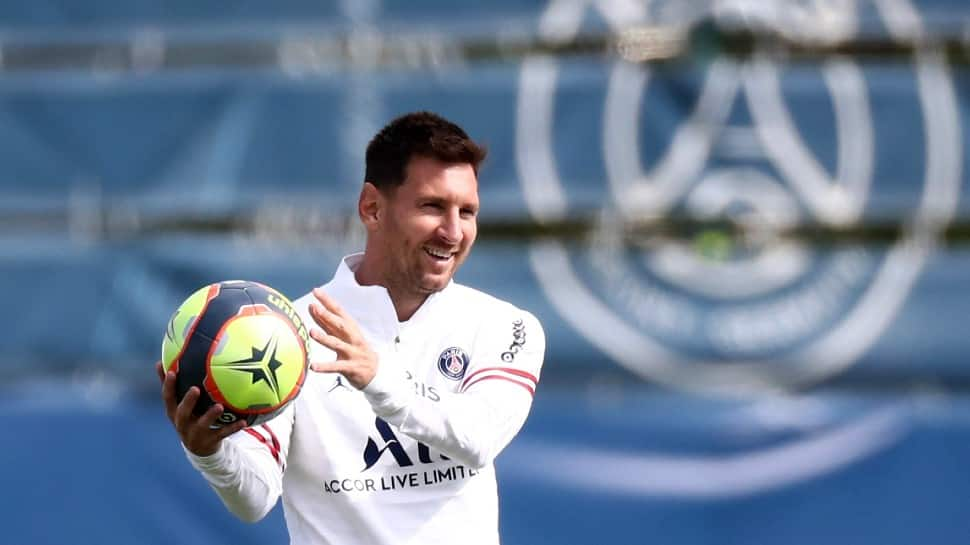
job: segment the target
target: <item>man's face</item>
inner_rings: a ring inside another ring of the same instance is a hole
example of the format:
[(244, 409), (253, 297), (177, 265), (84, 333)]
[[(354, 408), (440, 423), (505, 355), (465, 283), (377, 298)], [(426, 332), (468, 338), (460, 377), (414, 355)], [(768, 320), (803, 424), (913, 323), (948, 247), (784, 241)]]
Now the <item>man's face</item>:
[(376, 236), (384, 259), (384, 283), (389, 290), (406, 296), (424, 296), (444, 288), (467, 256), (477, 236), (477, 215), (479, 208), (476, 175), (471, 165), (462, 163), (445, 163), (427, 157), (413, 157), (408, 165), (404, 183), (381, 197), (384, 210), (371, 236)]

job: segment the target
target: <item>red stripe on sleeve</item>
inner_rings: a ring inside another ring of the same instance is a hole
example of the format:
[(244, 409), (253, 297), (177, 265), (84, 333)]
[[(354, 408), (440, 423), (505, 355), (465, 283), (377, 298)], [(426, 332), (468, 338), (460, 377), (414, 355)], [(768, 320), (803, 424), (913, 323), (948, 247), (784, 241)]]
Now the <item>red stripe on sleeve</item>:
[(481, 373), (488, 371), (500, 371), (519, 376), (531, 381), (535, 385), (537, 385), (538, 381), (534, 375), (519, 369), (503, 367), (490, 367), (486, 368), (480, 369), (467, 376), (460, 389), (464, 389), (468, 387), (472, 378)]
[(532, 386), (511, 378), (499, 375), (489, 375), (475, 380), (468, 384), (463, 388), (466, 390), (475, 384), (482, 381), (493, 379), (504, 380), (518, 385), (524, 388), (528, 391), (530, 395), (534, 397), (534, 389)]
[(280, 444), (272, 429), (265, 424), (261, 425), (261, 427), (266, 430), (272, 440), (273, 446), (278, 452), (281, 449)]
[(248, 428), (244, 428), (244, 431), (248, 433), (255, 438), (265, 445), (269, 450), (278, 464), (280, 463), (279, 451), (276, 440), (274, 435), (273, 440), (274, 444), (270, 444), (270, 442), (258, 432), (252, 429)]

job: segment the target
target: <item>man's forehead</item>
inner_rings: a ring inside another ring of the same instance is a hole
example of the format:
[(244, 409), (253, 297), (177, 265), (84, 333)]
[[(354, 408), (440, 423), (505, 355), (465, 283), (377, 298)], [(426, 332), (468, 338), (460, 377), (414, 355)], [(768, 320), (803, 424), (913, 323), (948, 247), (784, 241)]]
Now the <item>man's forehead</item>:
[(478, 182), (476, 174), (469, 163), (444, 163), (438, 162), (437, 166), (421, 167), (409, 172), (399, 189), (410, 193), (434, 195), (445, 193), (465, 194), (477, 198), (477, 190)]
[(471, 163), (457, 161), (455, 162), (447, 162), (431, 157), (418, 155), (411, 158), (408, 162), (405, 171), (405, 181), (410, 178), (415, 177), (423, 177), (434, 176), (440, 174), (447, 174), (460, 173), (477, 177), (475, 169)]

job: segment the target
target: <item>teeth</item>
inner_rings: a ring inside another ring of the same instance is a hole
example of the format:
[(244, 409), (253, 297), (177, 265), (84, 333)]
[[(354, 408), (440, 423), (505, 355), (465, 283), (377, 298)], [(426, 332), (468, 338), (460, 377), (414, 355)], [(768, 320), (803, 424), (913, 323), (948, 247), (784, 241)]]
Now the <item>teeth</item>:
[(430, 254), (436, 257), (443, 258), (449, 258), (451, 254), (447, 251), (439, 250), (427, 247), (424, 249)]

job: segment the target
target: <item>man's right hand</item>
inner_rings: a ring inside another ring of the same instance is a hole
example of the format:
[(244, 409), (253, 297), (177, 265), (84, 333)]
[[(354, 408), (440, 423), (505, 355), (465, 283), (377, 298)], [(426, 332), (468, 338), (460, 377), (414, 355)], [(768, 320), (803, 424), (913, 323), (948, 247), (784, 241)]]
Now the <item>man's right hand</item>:
[(172, 423), (182, 442), (189, 451), (198, 456), (210, 456), (218, 451), (221, 441), (226, 437), (244, 428), (246, 423), (243, 419), (217, 429), (210, 428), (223, 412), (223, 406), (218, 403), (214, 404), (201, 416), (195, 415), (193, 411), (201, 393), (198, 387), (192, 386), (186, 393), (180, 403), (176, 402), (175, 386), (176, 376), (174, 372), (165, 372), (161, 362), (156, 362), (156, 370), (162, 385), (161, 393), (168, 418)]

